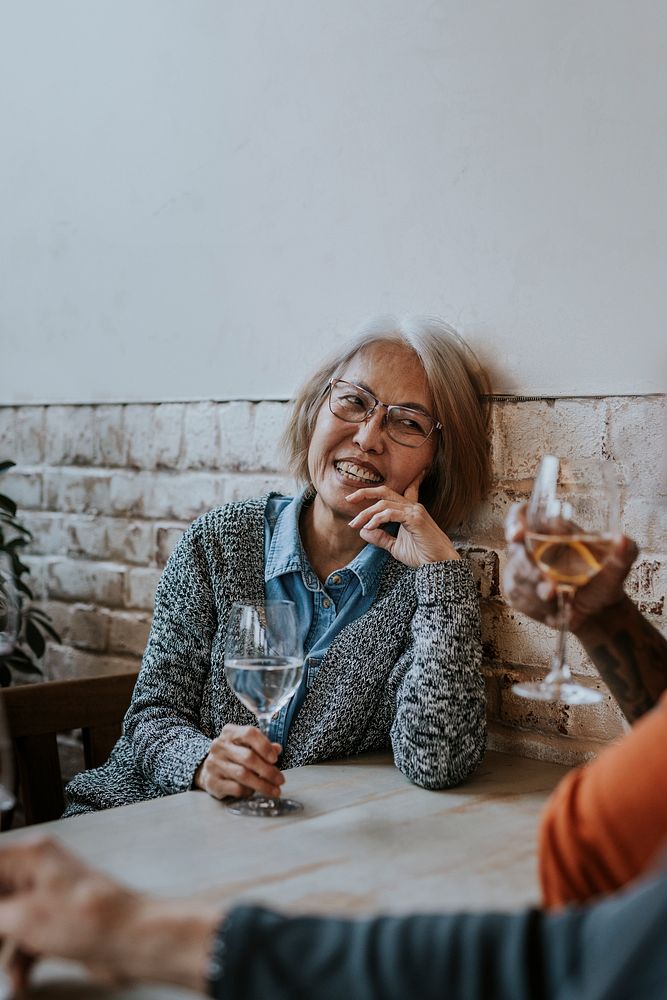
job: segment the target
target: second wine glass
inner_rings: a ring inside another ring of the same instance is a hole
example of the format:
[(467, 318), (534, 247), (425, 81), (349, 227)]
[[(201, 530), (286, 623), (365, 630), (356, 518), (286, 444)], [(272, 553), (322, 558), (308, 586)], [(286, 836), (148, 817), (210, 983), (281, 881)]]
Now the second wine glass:
[[(0, 656), (7, 656), (13, 651), (17, 638), (19, 615), (19, 598), (11, 558), (3, 551), (0, 555)], [(9, 682), (7, 677), (3, 682)]]
[(573, 599), (578, 588), (588, 583), (602, 568), (620, 532), (620, 489), (612, 463), (598, 460), (572, 460), (546, 455), (541, 460), (526, 513), (525, 546), (531, 557), (544, 576), (555, 583), (558, 609), (558, 639), (551, 670), (543, 681), (514, 684), (512, 690), (522, 697), (546, 701), (559, 701), (574, 705), (591, 704), (601, 701), (604, 696), (598, 691), (572, 681), (570, 668), (566, 661), (566, 645)]
[[(295, 606), (291, 601), (271, 601), (260, 607), (237, 603), (232, 606), (227, 630), (224, 671), (228, 684), (239, 700), (256, 715), (260, 730), (269, 738), (269, 727), (272, 716), (286, 704), (298, 688), (303, 675), (304, 665), (303, 652)], [(281, 797), (270, 798), (255, 793), (251, 798), (237, 800), (229, 807), (232, 812), (243, 815), (270, 817), (280, 816), (302, 810), (302, 803)]]
[[(11, 560), (5, 553), (0, 553), (0, 656), (6, 657), (14, 650), (17, 639), (19, 616), (19, 600)], [(14, 788), (15, 774), (11, 737), (2, 701), (0, 699), (0, 814), (11, 814), (15, 804)], [(7, 674), (0, 679), (3, 685), (10, 683), (9, 667), (3, 662), (0, 666)], [(3, 830), (6, 824), (3, 820), (0, 826)]]

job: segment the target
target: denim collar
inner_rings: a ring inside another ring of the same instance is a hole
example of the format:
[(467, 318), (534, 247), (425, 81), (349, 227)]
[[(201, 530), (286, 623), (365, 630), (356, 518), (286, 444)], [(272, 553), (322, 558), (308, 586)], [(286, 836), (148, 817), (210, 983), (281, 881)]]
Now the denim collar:
[[(299, 535), (299, 518), (305, 502), (312, 501), (312, 489), (307, 489), (295, 497), (281, 511), (275, 523), (265, 567), (264, 578), (266, 582), (281, 575), (293, 572), (300, 572), (305, 587), (313, 592), (321, 589), (320, 581), (310, 565)], [(379, 548), (371, 544), (367, 544), (356, 557), (340, 570), (349, 570), (357, 576), (364, 596), (373, 595), (377, 590), (382, 572), (388, 555), (387, 551)]]

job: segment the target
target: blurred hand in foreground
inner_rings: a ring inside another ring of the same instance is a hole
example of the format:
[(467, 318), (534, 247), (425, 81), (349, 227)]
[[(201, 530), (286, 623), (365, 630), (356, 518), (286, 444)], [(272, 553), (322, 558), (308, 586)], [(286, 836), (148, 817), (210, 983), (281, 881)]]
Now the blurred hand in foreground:
[(149, 980), (175, 983), (204, 991), (207, 963), (215, 930), (221, 918), (219, 905), (198, 901), (156, 899), (127, 889), (100, 872), (92, 869), (54, 841), (36, 837), (0, 849), (0, 934), (9, 955), (6, 970), (15, 994), (26, 988), (31, 968), (39, 957), (57, 957), (81, 962), (96, 979), (110, 984)]

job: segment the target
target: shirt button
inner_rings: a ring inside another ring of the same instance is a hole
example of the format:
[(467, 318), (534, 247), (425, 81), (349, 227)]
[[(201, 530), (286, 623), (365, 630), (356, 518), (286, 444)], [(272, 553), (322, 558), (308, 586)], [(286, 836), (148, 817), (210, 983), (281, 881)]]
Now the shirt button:
[(333, 584), (337, 585), (341, 583), (341, 576), (337, 574), (331, 577), (331, 579)]
[(322, 602), (324, 608), (327, 609), (331, 606), (331, 602), (328, 598), (324, 598)]

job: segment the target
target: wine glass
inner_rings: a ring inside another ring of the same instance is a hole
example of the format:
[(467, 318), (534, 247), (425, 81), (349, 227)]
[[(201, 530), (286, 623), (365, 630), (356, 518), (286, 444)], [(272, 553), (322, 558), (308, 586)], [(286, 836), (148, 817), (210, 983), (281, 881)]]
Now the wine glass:
[(572, 681), (570, 668), (566, 662), (566, 644), (573, 600), (578, 588), (588, 583), (602, 568), (619, 536), (620, 528), (620, 492), (616, 475), (610, 462), (598, 460), (572, 460), (546, 455), (541, 460), (526, 513), (525, 545), (529, 554), (542, 573), (556, 585), (558, 616), (558, 640), (550, 672), (543, 681), (514, 684), (512, 689), (518, 696), (545, 701), (559, 701), (573, 705), (593, 704), (603, 699), (600, 692)]
[[(10, 655), (16, 645), (19, 616), (19, 600), (11, 560), (3, 552), (0, 556), (0, 657)], [(15, 806), (14, 785), (14, 765), (11, 739), (2, 700), (0, 698), (0, 813), (11, 812)], [(0, 664), (3, 671), (8, 670), (6, 664)], [(2, 678), (3, 683), (8, 683), (10, 677)], [(0, 824), (3, 829), (5, 824)]]
[[(3, 703), (0, 698), (0, 814), (11, 813), (16, 805), (16, 801), (14, 792), (15, 774), (14, 760), (11, 739)], [(4, 830), (6, 825), (3, 820), (0, 824), (0, 829)], [(11, 815), (6, 822), (11, 824)]]
[(19, 605), (18, 594), (11, 560), (6, 553), (0, 553), (0, 656), (5, 656), (11, 653), (14, 648), (17, 638), (17, 634), (19, 614)]
[[(228, 624), (225, 652), (224, 673), (230, 687), (240, 701), (256, 715), (260, 729), (268, 738), (270, 720), (275, 713), (287, 703), (299, 686), (303, 675), (304, 665), (303, 652), (295, 606), (291, 601), (271, 601), (260, 607), (238, 603), (233, 604)], [(255, 793), (251, 798), (237, 800), (228, 807), (233, 813), (244, 815), (274, 817), (302, 810), (302, 804), (294, 800), (280, 797), (271, 798)]]

